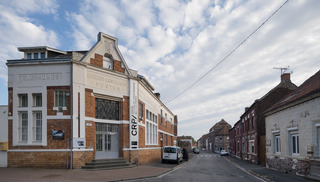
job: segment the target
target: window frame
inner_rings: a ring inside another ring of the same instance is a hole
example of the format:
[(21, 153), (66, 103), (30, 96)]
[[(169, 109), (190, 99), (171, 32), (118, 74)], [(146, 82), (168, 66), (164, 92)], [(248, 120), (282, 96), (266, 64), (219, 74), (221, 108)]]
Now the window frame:
[[(19, 136), (18, 144), (19, 143), (28, 143), (28, 139), (29, 139), (28, 135), (29, 131), (29, 127), (28, 112), (26, 111), (20, 111), (19, 113), (18, 111), (19, 121), (18, 120), (19, 124), (18, 130)], [(25, 114), (26, 114), (24, 118), (23, 115)], [(24, 130), (25, 129), (27, 130)]]
[[(58, 111), (61, 112), (64, 110), (66, 110), (67, 104), (67, 91), (65, 90), (55, 90), (54, 93), (54, 107), (58, 108)], [(62, 105), (60, 105), (60, 97), (62, 97)], [(62, 92), (61, 94), (59, 93)]]
[(290, 152), (291, 156), (298, 156), (299, 154), (299, 133), (297, 132), (291, 132), (289, 136), (290, 136)]
[(280, 133), (275, 133), (273, 137), (274, 154), (280, 154), (281, 152), (281, 138)]
[[(33, 107), (42, 107), (42, 93), (34, 93), (32, 94), (33, 100)], [(38, 96), (40, 96), (40, 100), (39, 97)]]
[(153, 114), (154, 113), (148, 110), (147, 109), (146, 116), (148, 116), (145, 121), (145, 145), (158, 145), (158, 123), (155, 121), (157, 117), (155, 116), (157, 115)]
[(18, 94), (19, 106), (20, 107), (25, 107), (23, 108), (28, 107), (28, 94), (26, 93), (20, 93), (22, 94)]
[[(40, 111), (34, 111), (33, 114), (33, 142), (38, 143), (42, 143), (43, 138), (42, 131), (43, 125), (43, 121), (42, 112)], [(41, 139), (36, 138), (38, 137), (39, 135)], [(40, 116), (40, 118), (37, 117)], [(39, 128), (40, 130), (40, 131), (38, 130)], [(39, 124), (38, 122), (39, 120)]]

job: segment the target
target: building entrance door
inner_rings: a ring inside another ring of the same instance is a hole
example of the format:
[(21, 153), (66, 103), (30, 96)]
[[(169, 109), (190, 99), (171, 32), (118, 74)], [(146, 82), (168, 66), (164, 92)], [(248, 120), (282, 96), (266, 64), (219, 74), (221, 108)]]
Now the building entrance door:
[(96, 123), (96, 154), (95, 158), (98, 159), (117, 158), (119, 158), (119, 129), (118, 125), (114, 124), (110, 124)]

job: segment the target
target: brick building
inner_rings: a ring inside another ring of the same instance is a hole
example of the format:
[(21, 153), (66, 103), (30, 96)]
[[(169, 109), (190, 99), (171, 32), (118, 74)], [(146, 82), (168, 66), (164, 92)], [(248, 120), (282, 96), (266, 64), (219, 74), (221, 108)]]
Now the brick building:
[(309, 175), (314, 178), (320, 179), (320, 161), (319, 163), (320, 155), (320, 71), (319, 71), (307, 80), (293, 92), (286, 96), (265, 112), (266, 128), (266, 143), (267, 167), (288, 173), (306, 176)]
[(188, 150), (189, 151), (191, 151), (193, 147), (193, 140), (191, 136), (178, 136), (177, 139), (177, 143), (180, 148), (184, 148)]
[[(240, 119), (241, 120), (234, 125), (234, 130), (236, 130), (235, 138), (237, 138), (232, 142), (236, 142), (236, 156), (242, 159), (250, 161), (257, 164), (265, 165), (266, 158), (265, 151), (265, 134), (266, 136), (265, 127), (265, 119), (263, 114), (267, 109), (280, 100), (285, 96), (295, 90), (298, 87), (291, 82), (289, 73), (285, 73), (281, 75), (281, 82), (275, 87), (262, 97), (258, 99), (249, 107), (245, 108), (245, 112), (241, 115)], [(235, 145), (230, 143), (230, 145)]]
[(227, 150), (228, 152), (229, 146), (229, 131), (231, 127), (231, 125), (227, 123), (223, 118), (221, 121), (217, 122), (214, 126), (210, 128), (208, 136), (209, 150), (215, 152), (219, 153), (222, 150)]
[(79, 168), (92, 159), (119, 158), (124, 158), (128, 161), (141, 164), (161, 159), (161, 147), (167, 145), (173, 145), (176, 138), (178, 121), (176, 116), (161, 102), (159, 93), (154, 93), (154, 88), (145, 77), (138, 75), (136, 71), (129, 69), (117, 46), (117, 39), (103, 33), (99, 33), (97, 43), (88, 51), (63, 51), (48, 47), (22, 47), (17, 49), (25, 54), (23, 59), (7, 60), (8, 72), (8, 154), (8, 167), (31, 167), (64, 168), (71, 165), (75, 168)]

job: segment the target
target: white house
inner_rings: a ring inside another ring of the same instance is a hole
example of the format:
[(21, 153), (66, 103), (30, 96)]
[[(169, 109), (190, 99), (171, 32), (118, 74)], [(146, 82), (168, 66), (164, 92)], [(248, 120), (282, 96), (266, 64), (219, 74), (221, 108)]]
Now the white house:
[(317, 171), (320, 171), (318, 166), (320, 166), (320, 112), (320, 71), (319, 71), (307, 80), (293, 92), (270, 108), (265, 112), (266, 122), (266, 148), (267, 162), (266, 167), (294, 174), (308, 176), (315, 176), (320, 175)]

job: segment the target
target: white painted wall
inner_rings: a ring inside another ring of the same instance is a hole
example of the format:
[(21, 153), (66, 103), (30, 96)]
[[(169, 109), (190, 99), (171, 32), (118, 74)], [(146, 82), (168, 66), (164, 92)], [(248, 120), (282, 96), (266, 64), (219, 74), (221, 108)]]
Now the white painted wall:
[[(47, 113), (47, 86), (70, 86), (70, 77), (71, 69), (70, 64), (63, 63), (61, 64), (28, 64), (16, 66), (8, 66), (8, 87), (13, 87), (13, 116), (8, 118), (13, 120), (13, 146), (25, 145), (29, 146), (31, 145), (36, 146), (34, 145), (47, 146), (47, 122), (46, 122), (48, 118)], [(32, 139), (33, 137), (32, 132), (28, 132), (28, 143), (18, 143), (19, 137), (18, 127), (19, 111), (25, 111), (28, 110), (28, 128), (32, 128), (33, 120), (32, 111), (41, 111), (42, 113), (43, 126), (42, 131), (42, 143), (32, 143)], [(42, 93), (42, 107), (38, 108), (32, 107), (33, 100), (32, 95), (34, 93)], [(19, 108), (19, 101), (18, 94), (28, 94), (28, 108)], [(50, 119), (70, 119), (70, 116), (64, 116), (60, 113), (55, 116), (50, 116)]]
[[(8, 142), (8, 106), (0, 106), (0, 142)], [(0, 167), (7, 167), (7, 152), (5, 151), (0, 151)]]
[[(307, 147), (312, 145), (315, 149), (319, 148), (316, 129), (320, 124), (320, 97), (317, 98), (284, 110), (273, 114), (266, 117), (266, 144), (267, 142), (266, 151), (267, 157), (277, 156), (282, 157), (286, 157), (290, 155), (289, 140), (289, 133), (288, 128), (297, 127), (299, 135), (299, 156), (295, 156), (301, 159), (307, 158)], [(278, 131), (276, 130), (280, 130), (281, 150), (281, 154), (274, 154), (274, 146), (273, 131)], [(268, 147), (268, 141), (272, 145)], [(293, 127), (291, 121), (293, 120)]]

